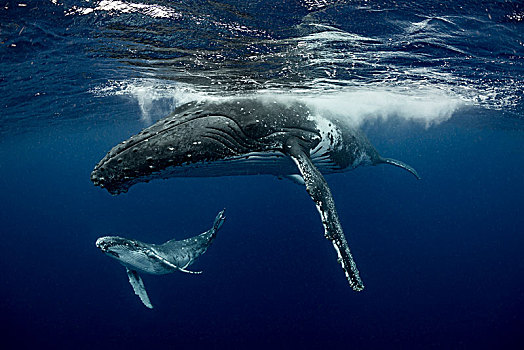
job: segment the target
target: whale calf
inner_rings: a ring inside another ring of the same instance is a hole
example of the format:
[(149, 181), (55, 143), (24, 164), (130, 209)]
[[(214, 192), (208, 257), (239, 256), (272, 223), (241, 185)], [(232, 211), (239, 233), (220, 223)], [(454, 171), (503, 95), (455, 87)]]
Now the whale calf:
[(141, 300), (146, 307), (153, 308), (141, 278), (138, 272), (141, 272), (158, 275), (172, 273), (176, 271), (195, 274), (202, 273), (187, 270), (187, 267), (191, 265), (197, 258), (206, 252), (216, 236), (225, 219), (224, 210), (222, 210), (216, 217), (212, 228), (204, 233), (188, 239), (178, 241), (174, 239), (159, 245), (146, 243), (116, 236), (107, 236), (98, 238), (95, 245), (105, 254), (119, 261), (126, 269), (130, 283), (135, 293)]
[(330, 189), (322, 175), (350, 170), (362, 165), (389, 164), (403, 168), (419, 178), (418, 174), (412, 167), (397, 160), (382, 157), (364, 135), (357, 129), (334, 119), (327, 119), (300, 101), (287, 101), (245, 97), (219, 101), (191, 102), (181, 106), (170, 115), (111, 149), (92, 171), (91, 178), (94, 184), (104, 188), (114, 195), (127, 191), (134, 184), (160, 178), (183, 177), (203, 177), (266, 174), (298, 180), (305, 185), (320, 214), (326, 238), (332, 242), (343, 270), (350, 285), (354, 290), (361, 291), (364, 287), (343, 232)]

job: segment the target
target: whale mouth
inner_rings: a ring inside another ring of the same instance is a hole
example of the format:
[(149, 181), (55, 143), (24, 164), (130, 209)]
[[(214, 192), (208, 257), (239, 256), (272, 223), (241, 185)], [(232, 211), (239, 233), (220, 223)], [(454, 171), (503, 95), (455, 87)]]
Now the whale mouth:
[(110, 242), (104, 237), (100, 237), (95, 243), (96, 247), (100, 249), (103, 253), (112, 255), (117, 258), (121, 257), (118, 253), (110, 249), (116, 244)]
[(107, 250), (109, 251), (105, 251), (105, 253), (110, 254), (117, 258), (120, 258), (120, 255), (117, 253), (113, 251)]

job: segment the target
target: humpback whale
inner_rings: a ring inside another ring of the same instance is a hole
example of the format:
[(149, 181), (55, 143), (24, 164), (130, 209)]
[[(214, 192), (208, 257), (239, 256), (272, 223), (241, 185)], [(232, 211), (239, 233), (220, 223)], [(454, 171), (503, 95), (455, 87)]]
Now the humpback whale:
[(268, 98), (257, 98), (242, 97), (227, 100), (191, 102), (177, 108), (173, 113), (111, 149), (92, 171), (91, 178), (94, 184), (104, 188), (114, 195), (125, 192), (134, 184), (160, 178), (181, 177), (202, 177), (267, 174), (301, 180), (320, 214), (325, 236), (333, 245), (350, 286), (360, 292), (364, 287), (343, 232), (330, 189), (323, 175), (351, 170), (361, 165), (389, 164), (405, 169), (419, 179), (417, 172), (410, 166), (400, 161), (382, 157), (364, 135), (359, 130), (333, 118), (325, 118), (319, 112), (296, 100), (272, 100)]
[(224, 214), (225, 210), (221, 210), (216, 217), (212, 228), (202, 234), (183, 240), (178, 241), (174, 239), (160, 245), (144, 243), (137, 240), (133, 240), (116, 236), (107, 236), (98, 238), (96, 242), (96, 247), (100, 249), (105, 254), (117, 260), (126, 267), (127, 274), (131, 285), (135, 293), (141, 300), (146, 307), (153, 308), (147, 293), (143, 282), (138, 272), (141, 272), (158, 275), (171, 273), (178, 271), (194, 274), (200, 274), (201, 271), (195, 272), (187, 269), (197, 258), (206, 252), (216, 236), (225, 219)]

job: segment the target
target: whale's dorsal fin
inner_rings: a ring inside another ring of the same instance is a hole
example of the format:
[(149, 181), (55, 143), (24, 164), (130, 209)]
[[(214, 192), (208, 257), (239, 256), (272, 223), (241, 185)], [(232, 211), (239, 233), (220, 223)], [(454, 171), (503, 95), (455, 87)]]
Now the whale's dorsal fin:
[(334, 247), (337, 252), (338, 260), (344, 271), (347, 279), (351, 287), (356, 291), (361, 291), (364, 287), (359, 275), (359, 272), (353, 259), (342, 229), (331, 192), (326, 181), (320, 172), (314, 165), (309, 157), (296, 139), (290, 139), (287, 144), (287, 152), (297, 166), (302, 176), (308, 193), (315, 203), (320, 214), (325, 231), (325, 237), (332, 242)]
[(135, 293), (141, 300), (145, 306), (151, 309), (153, 308), (153, 307), (146, 292), (144, 284), (139, 274), (134, 270), (132, 270), (126, 267), (126, 270), (128, 275), (129, 281)]

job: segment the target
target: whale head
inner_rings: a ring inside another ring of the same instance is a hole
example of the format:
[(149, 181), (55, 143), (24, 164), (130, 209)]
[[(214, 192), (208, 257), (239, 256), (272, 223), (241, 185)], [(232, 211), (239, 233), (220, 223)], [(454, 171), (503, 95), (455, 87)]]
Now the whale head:
[(200, 109), (194, 108), (199, 105), (195, 103), (188, 105), (153, 125), (114, 147), (107, 154), (95, 167), (91, 174), (91, 180), (97, 186), (104, 188), (114, 195), (125, 192), (134, 184), (140, 182), (148, 182), (152, 179), (169, 177), (169, 169), (199, 162), (211, 161), (228, 155), (231, 151), (223, 144), (205, 134), (209, 131), (208, 127), (217, 118), (206, 114)]
[(131, 265), (142, 256), (143, 259), (147, 259), (146, 250), (143, 243), (116, 236), (107, 236), (98, 238), (95, 244), (103, 253), (118, 260), (125, 265)]

